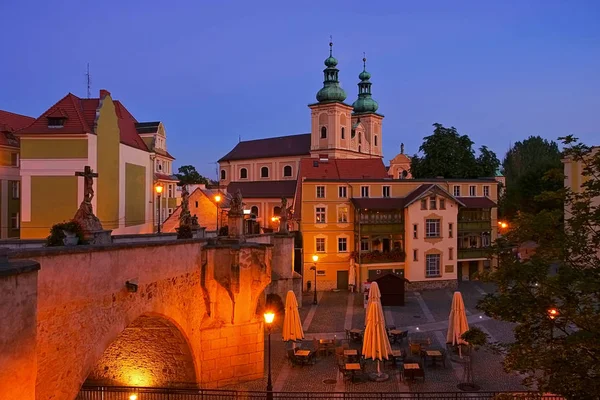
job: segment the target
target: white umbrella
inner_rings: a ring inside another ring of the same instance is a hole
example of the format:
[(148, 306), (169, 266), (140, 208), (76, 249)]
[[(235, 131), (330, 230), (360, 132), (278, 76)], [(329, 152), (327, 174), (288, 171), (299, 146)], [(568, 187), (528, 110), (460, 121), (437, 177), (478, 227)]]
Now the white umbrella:
[(452, 304), (448, 324), (448, 329), (446, 342), (455, 345), (459, 344), (459, 354), (461, 358), (462, 356), (460, 344), (467, 344), (460, 336), (469, 329), (465, 308), (462, 296), (460, 292), (456, 291), (453, 296)]
[(295, 347), (295, 341), (303, 339), (304, 335), (298, 311), (298, 304), (294, 292), (290, 289), (286, 296), (285, 314), (282, 333), (283, 341), (293, 341), (293, 347)]
[(349, 275), (349, 285), (355, 286), (356, 282), (356, 273), (354, 259), (352, 258), (350, 258)]
[(386, 379), (389, 377), (385, 374), (382, 374), (380, 370), (380, 361), (384, 359), (388, 359), (392, 351), (385, 325), (385, 319), (382, 307), (380, 301), (380, 293), (377, 285), (374, 281), (371, 285), (366, 315), (366, 326), (364, 336), (362, 353), (365, 358), (370, 358), (377, 361), (377, 373), (375, 378), (378, 380)]

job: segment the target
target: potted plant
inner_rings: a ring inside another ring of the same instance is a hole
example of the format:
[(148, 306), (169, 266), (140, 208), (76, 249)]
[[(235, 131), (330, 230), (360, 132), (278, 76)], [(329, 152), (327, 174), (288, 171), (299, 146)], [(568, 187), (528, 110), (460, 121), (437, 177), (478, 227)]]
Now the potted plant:
[(477, 351), (481, 347), (487, 344), (488, 336), (478, 326), (473, 326), (461, 335), (461, 339), (467, 342), (467, 346), (470, 348), (468, 359), (464, 366), (463, 382), (462, 382), (456, 386), (461, 390), (466, 391), (478, 391), (481, 387), (474, 383), (472, 373), (472, 362), (473, 350)]
[(84, 238), (83, 227), (77, 222), (71, 219), (71, 221), (59, 223), (52, 226), (50, 234), (47, 238), (46, 243), (47, 246), (72, 246), (85, 243)]

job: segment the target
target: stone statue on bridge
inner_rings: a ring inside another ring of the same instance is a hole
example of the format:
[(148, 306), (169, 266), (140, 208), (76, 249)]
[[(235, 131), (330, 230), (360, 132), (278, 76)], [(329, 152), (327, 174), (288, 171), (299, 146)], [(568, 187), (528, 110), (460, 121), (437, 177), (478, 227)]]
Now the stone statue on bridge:
[(189, 209), (189, 193), (186, 185), (182, 185), (182, 192), (181, 199), (182, 197), (181, 208), (181, 212), (179, 218), (180, 226), (192, 226), (192, 218)]
[(277, 231), (280, 233), (288, 233), (288, 221), (290, 218), (292, 207), (287, 208), (287, 200), (284, 196), (281, 199), (281, 205), (279, 230)]
[(73, 219), (81, 225), (85, 233), (89, 233), (103, 230), (101, 222), (94, 214), (92, 204), (91, 202), (94, 196), (93, 183), (93, 178), (97, 178), (98, 174), (93, 172), (90, 166), (85, 166), (84, 171), (75, 173), (75, 176), (82, 176), (84, 179), (84, 197)]

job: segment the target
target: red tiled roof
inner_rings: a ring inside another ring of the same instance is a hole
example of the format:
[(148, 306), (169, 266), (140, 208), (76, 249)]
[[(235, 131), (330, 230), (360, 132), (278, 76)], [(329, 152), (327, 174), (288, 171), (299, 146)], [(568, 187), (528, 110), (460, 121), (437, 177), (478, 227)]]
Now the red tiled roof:
[(360, 209), (381, 210), (396, 210), (404, 208), (404, 198), (352, 198), (351, 200), (355, 207)]
[(492, 200), (486, 197), (457, 197), (458, 200), (463, 203), (466, 208), (493, 208), (498, 205)]
[(432, 191), (444, 196), (456, 202), (461, 206), (465, 206), (458, 198), (453, 196), (440, 186), (436, 184), (423, 184), (416, 189), (405, 197), (405, 208), (411, 204), (415, 201), (421, 198), (429, 192)]
[(316, 158), (306, 158), (301, 160), (294, 202), (294, 218), (300, 219), (301, 215), (302, 183), (303, 179), (371, 179), (387, 178), (388, 176), (385, 166), (381, 158), (361, 159), (330, 159), (326, 161), (321, 161)]
[(265, 181), (243, 182), (231, 182), (227, 187), (227, 192), (230, 194), (235, 194), (239, 188), (243, 198), (279, 198), (283, 197), (290, 198), (294, 196), (296, 181), (292, 180), (288, 180), (286, 181)]
[(19, 147), (19, 139), (11, 133), (23, 128), (31, 124), (35, 119), (31, 117), (0, 110), (0, 145), (4, 146)]
[[(86, 99), (82, 99), (70, 93), (51, 107), (32, 123), (27, 127), (18, 132), (19, 135), (36, 134), (76, 134), (95, 133), (97, 111), (100, 104), (100, 98)], [(136, 120), (120, 101), (113, 101), (118, 119), (118, 124), (120, 131), (120, 142), (122, 143), (141, 150), (148, 151), (147, 147), (137, 132), (135, 126)], [(66, 118), (63, 128), (48, 128), (48, 117), (61, 117)]]
[(275, 157), (309, 155), (311, 144), (311, 133), (305, 134), (293, 135), (239, 142), (233, 149), (219, 160), (219, 162), (225, 161)]

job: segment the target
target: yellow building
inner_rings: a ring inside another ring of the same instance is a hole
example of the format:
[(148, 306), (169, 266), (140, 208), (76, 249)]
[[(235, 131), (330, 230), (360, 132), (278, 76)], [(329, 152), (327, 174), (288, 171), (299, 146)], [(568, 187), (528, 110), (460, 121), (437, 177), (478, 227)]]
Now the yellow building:
[(33, 118), (0, 110), (0, 238), (18, 238), (20, 230), (20, 185), (19, 162), (19, 141), (14, 132), (31, 124), (35, 120)]
[(22, 191), (21, 214), (21, 238), (42, 238), (47, 236), (53, 224), (72, 219), (83, 197), (83, 177), (75, 176), (76, 172), (83, 171), (88, 164), (99, 176), (94, 183), (95, 196), (92, 201), (93, 209), (105, 229), (113, 230), (113, 234), (149, 233), (153, 231), (154, 185), (155, 180), (153, 154), (138, 132), (138, 122), (121, 102), (112, 99), (111, 94), (105, 90), (100, 90), (99, 98), (82, 99), (70, 93), (47, 110), (28, 127), (18, 132), (21, 142), (20, 150)]
[[(319, 290), (347, 288), (349, 284), (360, 284), (368, 279), (374, 279), (387, 273), (397, 273), (412, 282), (411, 288), (455, 286), (458, 280), (469, 279), (474, 273), (490, 267), (487, 250), (497, 235), (497, 182), (493, 179), (459, 180), (434, 179), (430, 180), (360, 179), (307, 179), (302, 180), (302, 207), (300, 228), (303, 234), (305, 271), (313, 264), (312, 255), (318, 255), (317, 280)], [(357, 282), (348, 282), (352, 258), (356, 267)], [(305, 275), (305, 280), (315, 279), (311, 276)]]

